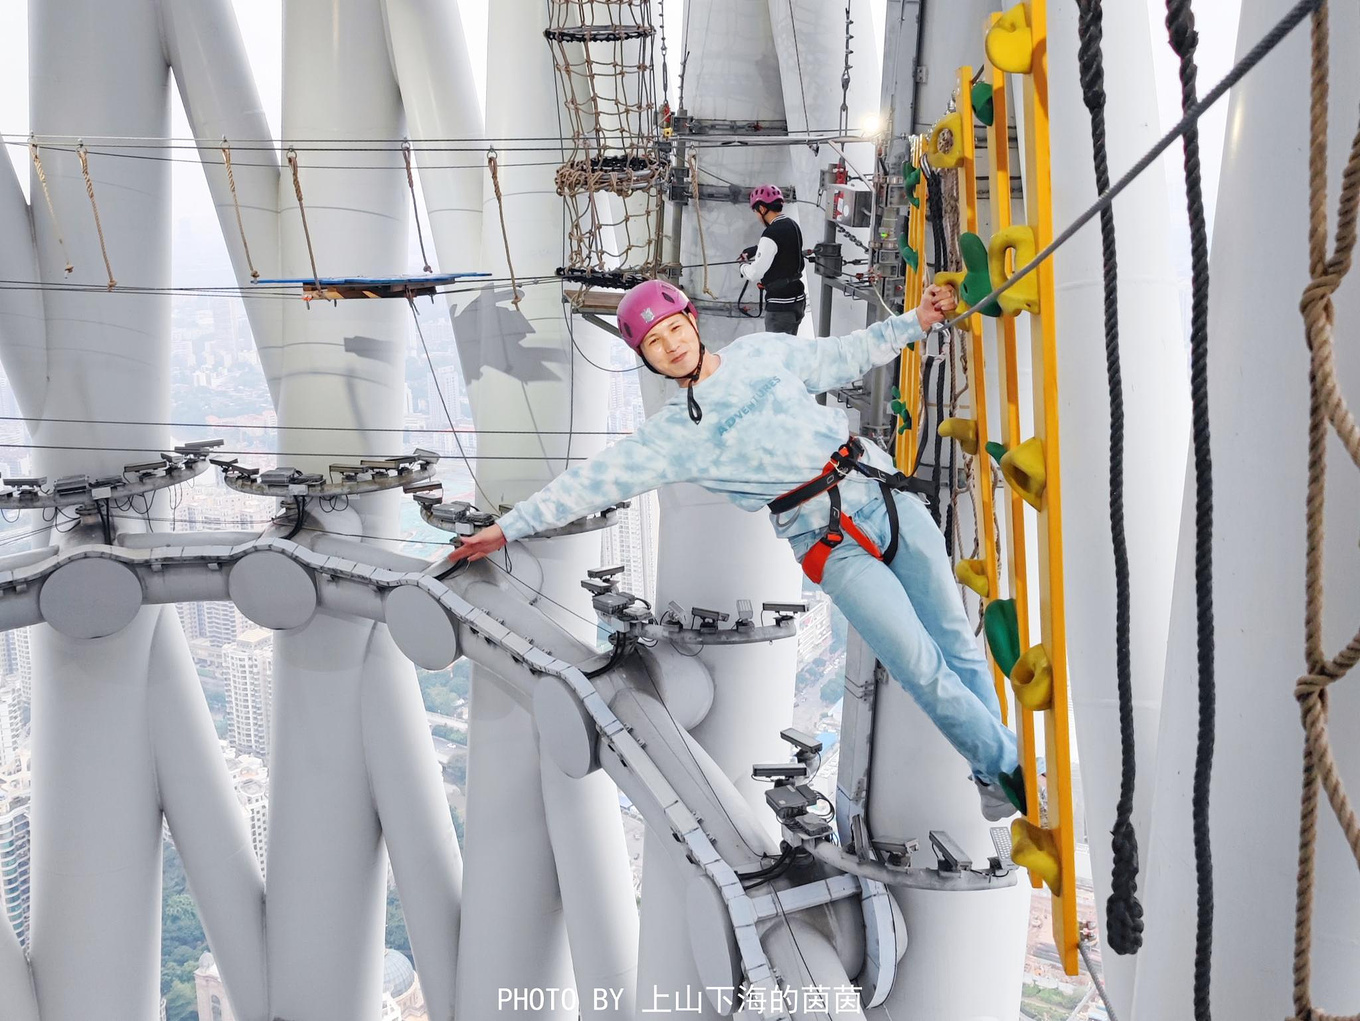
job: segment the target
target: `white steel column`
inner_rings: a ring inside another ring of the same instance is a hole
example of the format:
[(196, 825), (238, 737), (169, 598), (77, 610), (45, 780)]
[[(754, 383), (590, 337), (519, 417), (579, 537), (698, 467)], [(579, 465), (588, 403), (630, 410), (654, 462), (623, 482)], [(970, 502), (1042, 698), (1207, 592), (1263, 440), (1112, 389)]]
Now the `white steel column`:
[[(1212, 252), (1208, 379), (1214, 462), (1214, 602), (1218, 699), (1211, 814), (1215, 897), (1213, 1007), (1222, 1016), (1291, 1016), (1294, 906), (1302, 737), (1294, 685), (1305, 669), (1303, 638), (1308, 358), (1298, 304), (1308, 276), (1309, 29), (1307, 19), (1232, 90)], [(1140, 955), (1133, 1016), (1151, 1020), (1186, 1013), (1191, 1002), (1194, 940), (1195, 864), (1192, 853), (1191, 802), (1197, 707), (1194, 566), (1194, 481), (1187, 471), (1169, 640), (1163, 706), (1148, 858), (1152, 872), (1146, 903), (1149, 940)], [(1360, 934), (1355, 865), (1324, 795), (1319, 810), (1312, 948), (1312, 1002), (1328, 1010), (1352, 1010), (1360, 995), (1353, 953)], [(1354, 510), (1360, 500), (1360, 479), (1331, 437), (1327, 497), (1325, 649), (1332, 656), (1353, 633), (1360, 613)], [(1341, 171), (1355, 132), (1360, 86), (1354, 71), (1360, 17), (1354, 5), (1331, 4), (1329, 236), (1333, 229)], [(1330, 689), (1330, 738), (1340, 774), (1354, 798), (1360, 779), (1360, 694), (1354, 674)], [(1360, 391), (1360, 362), (1343, 338), (1354, 335), (1360, 305), (1352, 278), (1334, 296), (1339, 384), (1354, 410)], [(1283, 0), (1246, 0), (1241, 11), (1238, 59), (1290, 8)]]
[[(240, 1017), (264, 1019), (261, 889), (204, 705), (187, 697), (198, 688), (177, 627), (159, 628), (165, 612), (146, 608), (127, 629), (106, 638), (81, 643), (44, 628), (35, 630), (32, 969), (43, 1017), (56, 1020), (97, 1015), (152, 1016), (159, 998), (161, 807), (171, 812), (207, 932), (222, 948)], [(169, 283), (169, 180), (163, 163), (105, 155), (97, 137), (163, 137), (168, 131), (168, 80), (156, 5), (137, 0), (100, 4), (69, 1), (32, 6), (30, 26), (31, 123), (38, 134), (84, 137), (91, 142), (90, 170), (112, 274), (124, 285), (164, 286)], [(107, 474), (165, 447), (170, 435), (162, 425), (107, 425), (126, 419), (152, 423), (168, 419), (169, 302), (165, 297), (95, 291), (44, 293), (45, 356), (38, 358), (36, 323), (6, 333), (6, 365), (16, 367), (16, 388), (28, 416), (72, 421), (34, 423), (41, 470), (51, 477), (69, 473)], [(109, 279), (79, 165), (69, 146), (44, 150), (44, 169), (66, 243), (59, 249), (49, 213), (34, 217), (39, 279), (62, 283), (67, 257), (76, 268), (69, 281), (101, 286)], [(202, 786), (192, 807), (157, 783), (162, 768), (199, 777)], [(244, 847), (246, 857), (223, 858), (223, 849)], [(164, 499), (149, 513), (168, 516)], [(176, 732), (162, 732), (168, 715)]]
[[(766, 515), (745, 513), (722, 498), (689, 484), (661, 489), (657, 606), (673, 600), (687, 610), (695, 605), (730, 610), (739, 597), (755, 602), (800, 600), (802, 575), (786, 543), (774, 535)], [(778, 736), (791, 722), (797, 646), (795, 642), (707, 649), (701, 655), (715, 682), (714, 706), (692, 734), (752, 806), (767, 831), (776, 834), (775, 822), (764, 801), (764, 788), (749, 777), (753, 762), (787, 760), (790, 749)], [(766, 0), (694, 0), (687, 19), (690, 26), (684, 104), (691, 117), (754, 120), (782, 119), (785, 112), (781, 90), (768, 71), (777, 61)], [(644, 999), (653, 987), (669, 991), (698, 983), (691, 959), (687, 925), (674, 897), (651, 897), (671, 884), (646, 878), (644, 888), (639, 988)], [(787, 147), (702, 148), (697, 155), (701, 182), (715, 182), (704, 170), (743, 185), (791, 180), (792, 167)], [(728, 262), (760, 235), (760, 224), (745, 203), (701, 202), (704, 245), (710, 263)], [(685, 208), (682, 240), (683, 288), (694, 299), (704, 299), (701, 244), (692, 202)], [(760, 321), (700, 315), (700, 332), (708, 349), (719, 351), (738, 334), (764, 329)], [(736, 300), (742, 281), (734, 266), (710, 266), (707, 276), (711, 292), (725, 300)], [(675, 390), (644, 369), (640, 377), (651, 413)], [(650, 863), (665, 860), (649, 832), (643, 858)]]
[[(1139, 781), (1134, 818), (1142, 861), (1139, 882), (1143, 900), (1158, 872), (1148, 857), (1147, 824), (1153, 784), (1183, 476), (1189, 433), (1189, 397), (1178, 289), (1169, 251), (1167, 220), (1185, 212), (1169, 210), (1164, 174), (1146, 172), (1113, 206), (1118, 250), (1121, 375), (1125, 407), (1124, 504), (1131, 587), (1131, 662)], [(1063, 475), (1085, 491), (1063, 505), (1069, 672), (1097, 909), (1103, 937), (1112, 864), (1111, 835), (1120, 788), (1120, 753), (1115, 634), (1115, 583), (1107, 490), (1109, 470), (1109, 396), (1105, 360), (1101, 236), (1094, 222), (1055, 256)], [(1157, 96), (1151, 77), (1152, 41), (1145, 11), (1137, 4), (1106, 4), (1103, 28), (1108, 161), (1116, 177), (1158, 139)], [(1049, 50), (1054, 226), (1060, 230), (1096, 199), (1089, 114), (1083, 102), (1077, 63), (1077, 9), (1069, 4), (1050, 4)], [(1108, 989), (1120, 1017), (1130, 1013), (1138, 958), (1118, 956), (1104, 941), (1101, 955)], [(1149, 927), (1149, 943), (1161, 938)]]
[[(608, 338), (582, 321), (568, 319), (553, 273), (563, 262), (563, 208), (552, 179), (557, 146), (527, 152), (521, 139), (557, 136), (560, 99), (546, 39), (546, 4), (492, 4), (488, 15), (487, 143), (498, 147), (498, 174), (505, 217), (489, 177), (483, 178), (481, 266), (498, 281), (458, 305), (453, 324), (478, 434), (476, 470), (479, 503), (493, 510), (529, 496), (567, 466), (601, 449), (607, 410), (607, 380), (589, 362), (606, 363)], [(534, 721), (474, 665), (469, 756), (467, 870), (470, 877), (463, 910), (463, 951), (459, 964), (459, 1012), (480, 1016), (497, 1011), (500, 987), (562, 989), (574, 983), (588, 997), (591, 987), (615, 984), (634, 969), (636, 919), (617, 797), (611, 784), (542, 780), (556, 765), (539, 762)], [(547, 614), (576, 636), (594, 641), (594, 615), (579, 582), (598, 563), (599, 537), (587, 534), (549, 541), (531, 540), (512, 551), (514, 573)], [(465, 241), (434, 223), (436, 241), (445, 264), (467, 252)], [(570, 887), (575, 898), (567, 908), (587, 914), (564, 927), (562, 889)], [(509, 263), (522, 283), (518, 309), (512, 302)], [(569, 1016), (560, 1002), (534, 1016)], [(499, 1008), (516, 1017), (513, 1001)]]
[[(378, 625), (319, 614), (301, 628), (277, 634), (268, 872), (275, 895), (268, 902), (270, 1011), (299, 1021), (371, 1017), (380, 1001), (384, 879), (380, 818), (382, 770), (370, 768), (369, 757), (438, 791), (438, 776), (414, 767), (431, 750), (377, 741), (373, 721), (393, 718), (398, 733), (414, 735), (423, 716), (410, 667), (374, 652), (389, 640)], [(403, 133), (402, 111), (379, 4), (360, 0), (289, 0), (284, 9), (283, 136), (297, 151), (311, 247), (309, 254), (291, 172), (285, 165), (279, 184), (282, 276), (294, 277), (321, 276), (392, 276), (405, 271), (409, 198), (398, 152), (311, 152), (309, 140), (396, 139)], [(393, 451), (392, 434), (368, 431), (401, 425), (408, 310), (401, 302), (286, 303), (277, 397), (282, 462), (324, 473), (333, 460)], [(392, 843), (392, 862), (400, 886), (404, 858), (456, 860), (450, 819), (430, 791), (418, 789), (407, 824), (393, 828), (413, 842), (407, 849)], [(357, 499), (353, 513), (313, 515), (312, 525), (381, 538), (396, 535), (398, 493)], [(446, 1011), (452, 987), (437, 975), (451, 966), (455, 947), (448, 927), (414, 924), (411, 938), (425, 981)], [(413, 910), (456, 905), (456, 874), (431, 888), (406, 886), (404, 902)], [(294, 429), (318, 424), (336, 425), (332, 433)], [(420, 948), (422, 933), (436, 942)]]
[[(840, 123), (841, 81), (845, 55), (845, 4), (817, 0), (767, 0), (778, 61), (786, 123), (790, 132), (836, 133)], [(883, 57), (875, 41), (868, 0), (850, 0), (852, 27), (850, 84), (847, 96), (847, 131), (858, 134), (878, 114)], [(788, 148), (793, 170), (791, 180), (798, 194), (797, 217), (804, 226), (804, 248), (809, 249), (822, 240), (824, 216), (816, 206), (822, 169), (840, 158), (834, 146), (822, 144), (817, 151), (799, 143)], [(864, 327), (866, 309), (859, 301), (833, 295), (832, 337)], [(804, 275), (808, 293), (807, 313), (800, 332), (811, 335), (818, 320), (822, 281), (809, 267)], [(855, 171), (872, 178), (874, 171), (874, 146), (864, 143), (838, 144)], [(846, 259), (863, 258), (863, 251), (838, 234)], [(864, 240), (869, 232), (860, 228), (850, 232)]]

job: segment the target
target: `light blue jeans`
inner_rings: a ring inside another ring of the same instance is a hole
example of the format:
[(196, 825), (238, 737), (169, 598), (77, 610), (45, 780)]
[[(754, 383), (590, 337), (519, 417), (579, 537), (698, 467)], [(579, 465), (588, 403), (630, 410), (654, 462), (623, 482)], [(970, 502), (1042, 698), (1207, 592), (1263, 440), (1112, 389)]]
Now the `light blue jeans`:
[[(1001, 723), (999, 705), (991, 670), (967, 617), (941, 533), (921, 499), (900, 491), (894, 495), (899, 519), (898, 549), (890, 567), (873, 557), (848, 535), (827, 560), (821, 587), (896, 681), (908, 692), (983, 782), (995, 783), (999, 772), (1014, 770), (1018, 765), (1016, 736)], [(889, 528), (886, 504), (877, 498), (853, 517), (856, 524), (884, 550), (888, 544)], [(798, 559), (822, 536), (809, 531), (788, 539)]]

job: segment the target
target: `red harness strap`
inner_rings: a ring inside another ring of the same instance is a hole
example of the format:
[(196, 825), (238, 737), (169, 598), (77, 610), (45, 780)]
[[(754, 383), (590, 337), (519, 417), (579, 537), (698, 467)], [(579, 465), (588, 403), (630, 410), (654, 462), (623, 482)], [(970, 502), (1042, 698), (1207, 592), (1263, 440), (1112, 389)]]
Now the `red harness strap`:
[(880, 560), (884, 559), (884, 553), (853, 521), (850, 515), (842, 512), (838, 484), (854, 467), (862, 448), (857, 437), (838, 449), (819, 476), (771, 502), (769, 506), (773, 513), (781, 513), (824, 492), (829, 496), (830, 512), (827, 532), (804, 556), (800, 562), (805, 575), (816, 584), (822, 581), (825, 565), (831, 554), (847, 535), (854, 540), (872, 556)]

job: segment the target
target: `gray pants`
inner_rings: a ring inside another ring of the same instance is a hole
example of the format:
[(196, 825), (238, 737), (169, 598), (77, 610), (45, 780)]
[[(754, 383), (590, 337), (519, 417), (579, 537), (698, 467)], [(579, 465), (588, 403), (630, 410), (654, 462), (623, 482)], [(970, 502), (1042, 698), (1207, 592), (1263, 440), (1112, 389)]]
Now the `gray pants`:
[(801, 297), (794, 303), (772, 303), (767, 300), (765, 307), (764, 323), (768, 332), (795, 335), (804, 316), (806, 308), (806, 297)]

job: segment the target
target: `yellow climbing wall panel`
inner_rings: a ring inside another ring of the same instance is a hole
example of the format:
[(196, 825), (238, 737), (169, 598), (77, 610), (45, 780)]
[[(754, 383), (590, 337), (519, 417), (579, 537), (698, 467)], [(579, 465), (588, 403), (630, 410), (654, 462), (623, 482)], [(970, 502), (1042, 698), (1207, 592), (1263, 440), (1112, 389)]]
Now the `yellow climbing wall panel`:
[[(1030, 792), (1028, 817), (1011, 825), (1018, 860), (1026, 857), (1050, 887), (1053, 898), (1053, 938), (1067, 974), (1077, 974), (1078, 960), (1071, 760), (1063, 578), (1062, 518), (1053, 264), (1047, 259), (1036, 269), (1038, 310), (1031, 313), (1034, 437), (1010, 450), (1002, 470), (1013, 490), (1018, 486), (1038, 512), (1039, 600), (1042, 654), (1022, 657), (1030, 664), (1043, 664), (1051, 674), (1051, 696), (1041, 713), (1044, 725), (1049, 813), (1047, 828), (1040, 821), (1038, 799)], [(986, 52), (996, 68), (1018, 74), (1025, 114), (1026, 216), (1037, 249), (1043, 249), (1053, 238), (1049, 134), (1046, 0), (1025, 0), (993, 20), (988, 29)], [(1032, 761), (1032, 747), (1025, 750)]]
[[(1006, 75), (988, 62), (985, 79), (992, 85), (993, 119), (987, 131), (990, 172), (991, 223), (994, 230), (1000, 232), (1011, 226), (1011, 169), (1008, 125), (1009, 105)], [(1023, 498), (1016, 490), (1008, 488), (1005, 493), (1006, 513), (1003, 518), (1005, 558), (1009, 596), (1015, 601), (1018, 626), (1018, 648), (1029, 648), (1028, 561)], [(995, 320), (1002, 363), (998, 375), (1001, 413), (1000, 442), (1007, 451), (1019, 443), (1021, 426), (1015, 315), (1004, 315)], [(1017, 703), (1016, 716), (1029, 803), (1037, 803), (1037, 781), (1035, 765), (1034, 712)], [(993, 25), (1002, 16), (996, 12), (990, 20)], [(1031, 881), (1037, 887), (1042, 883), (1031, 873)]]
[[(914, 345), (911, 349), (904, 352), (901, 364), (898, 387), (911, 419), (911, 426), (896, 437), (895, 462), (900, 470), (909, 475), (914, 474), (917, 464), (923, 407), (921, 389), (922, 345)], [(904, 297), (903, 311), (918, 307), (923, 292), (926, 267), (924, 255), (925, 224), (927, 207), (927, 186), (925, 175), (921, 174), (916, 182), (914, 193), (919, 204), (910, 208), (907, 236), (908, 246), (918, 253), (918, 265), (915, 270), (908, 264), (905, 268)], [(916, 153), (910, 158), (913, 165), (918, 166), (924, 162), (924, 154)]]
[[(973, 464), (977, 474), (981, 520), (976, 523), (982, 538), (984, 569), (988, 590), (987, 600), (999, 595), (999, 585), (991, 458), (986, 449), (988, 441), (986, 379), (982, 315), (973, 313), (967, 321), (970, 347), (967, 376), (971, 412), (976, 428), (976, 453)], [(974, 135), (974, 114), (971, 92), (973, 69), (965, 65), (958, 69), (957, 111), (961, 121), (953, 145), (963, 151), (958, 165), (959, 179), (960, 230), (977, 234), (979, 229), (976, 149)], [(1009, 723), (1005, 674), (993, 658), (993, 672), (1004, 723)]]

